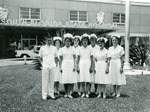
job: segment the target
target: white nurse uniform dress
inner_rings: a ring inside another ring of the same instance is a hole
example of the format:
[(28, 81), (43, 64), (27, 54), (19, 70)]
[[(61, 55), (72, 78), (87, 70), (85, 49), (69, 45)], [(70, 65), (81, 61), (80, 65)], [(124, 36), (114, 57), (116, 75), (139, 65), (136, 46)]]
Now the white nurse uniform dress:
[(110, 57), (111, 58), (110, 63), (110, 68), (109, 72), (111, 76), (111, 81), (112, 85), (125, 85), (126, 83), (126, 78), (124, 73), (121, 74), (120, 72), (121, 66), (121, 59), (120, 59), (123, 54), (124, 54), (124, 50), (123, 47), (122, 47), (118, 45), (117, 46), (115, 49), (113, 46), (109, 48), (109, 53), (108, 57)]
[(91, 82), (92, 80), (91, 79), (91, 75), (89, 71), (89, 70), (91, 66), (91, 58), (92, 52), (90, 47), (88, 46), (85, 48), (82, 46), (79, 51), (78, 55), (80, 56), (79, 67), (80, 71), (79, 78), (79, 82)]
[(107, 65), (107, 64), (106, 60), (107, 61), (108, 50), (104, 48), (101, 50), (100, 49), (98, 50), (94, 53), (94, 57), (96, 58), (95, 67), (96, 72), (95, 77), (95, 83), (98, 84), (110, 84), (110, 75), (105, 73)]
[[(53, 74), (55, 74), (55, 78), (54, 81), (56, 82), (60, 82), (61, 80), (61, 74), (59, 64), (59, 62), (57, 66), (55, 69), (55, 73)], [(60, 49), (57, 49), (57, 54), (59, 58), (60, 56)], [(59, 60), (60, 62), (60, 59)]]
[(73, 47), (66, 48), (68, 47), (64, 46), (61, 50), (61, 54), (59, 54), (63, 57), (62, 66), (62, 76), (61, 83), (64, 84), (72, 84), (77, 82), (77, 74), (76, 76), (75, 72), (73, 72), (74, 64), (74, 60), (73, 55), (75, 55), (75, 51)]
[[(77, 48), (74, 47), (75, 51), (76, 59), (75, 57), (76, 66), (77, 68), (77, 63), (78, 55), (80, 48), (80, 46), (76, 47)], [(76, 70), (75, 73), (77, 76), (77, 82), (80, 82), (80, 75), (79, 72), (78, 74)]]
[[(100, 49), (101, 48), (97, 45), (96, 44), (93, 48), (90, 44), (89, 46), (92, 51), (92, 53), (93, 53)], [(91, 82), (96, 82), (94, 81), (95, 79), (95, 73), (93, 71), (91, 74)], [(93, 58), (94, 60), (94, 55)]]

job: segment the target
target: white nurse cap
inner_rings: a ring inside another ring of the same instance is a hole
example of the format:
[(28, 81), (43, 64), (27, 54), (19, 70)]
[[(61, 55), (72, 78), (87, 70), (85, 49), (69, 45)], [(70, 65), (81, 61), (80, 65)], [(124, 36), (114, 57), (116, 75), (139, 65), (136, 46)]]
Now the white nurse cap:
[(97, 41), (102, 40), (104, 40), (105, 44), (108, 40), (109, 39), (102, 37), (101, 37), (97, 39)]
[(112, 38), (115, 37), (120, 38), (122, 36), (118, 34), (114, 34), (110, 37)]
[(73, 35), (69, 33), (65, 33), (67, 34), (64, 34), (64, 39), (68, 38), (72, 39), (73, 37)]
[(73, 39), (77, 39), (76, 38), (80, 40), (81, 40), (81, 36), (77, 35), (76, 34), (73, 38)]
[(62, 38), (60, 37), (54, 37), (53, 39), (54, 41), (58, 40), (62, 41)]
[(91, 34), (90, 36), (90, 40), (92, 38), (98, 39), (97, 38), (96, 34)]

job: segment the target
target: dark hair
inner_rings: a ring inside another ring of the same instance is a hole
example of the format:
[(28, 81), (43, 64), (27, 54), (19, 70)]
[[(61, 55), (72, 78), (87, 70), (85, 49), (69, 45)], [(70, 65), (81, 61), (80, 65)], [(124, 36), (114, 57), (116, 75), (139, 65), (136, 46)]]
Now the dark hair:
[(54, 41), (54, 47), (56, 42), (57, 41), (59, 41), (60, 45), (62, 44), (62, 41), (58, 40), (59, 39), (55, 40)]
[(116, 38), (118, 41), (119, 46), (121, 42), (121, 38), (116, 37), (118, 36), (114, 36), (110, 39), (113, 40), (111, 39)]
[(113, 36), (112, 39), (115, 37), (118, 41), (120, 39), (116, 36)]
[(88, 46), (90, 43), (89, 37), (83, 37), (81, 40), (81, 44), (85, 38), (88, 42)]
[(53, 40), (53, 37), (48, 35), (45, 35), (45, 39), (52, 38)]
[(74, 40), (77, 39), (78, 39), (79, 43), (80, 41), (80, 39), (76, 37), (75, 36)]
[(64, 43), (66, 40), (67, 39), (69, 39), (71, 43), (72, 46), (72, 42), (73, 43), (71, 38), (67, 37), (64, 39)]
[[(73, 41), (76, 39), (78, 39), (79, 43), (80, 46), (81, 44), (81, 42), (79, 38), (74, 38)], [(73, 43), (74, 45), (74, 42)]]
[(68, 37), (67, 37), (63, 40), (66, 41), (66, 39), (70, 39), (68, 40), (72, 41), (72, 39)]
[(96, 42), (100, 42), (99, 41), (103, 43), (105, 43), (105, 40), (104, 39), (100, 39)]

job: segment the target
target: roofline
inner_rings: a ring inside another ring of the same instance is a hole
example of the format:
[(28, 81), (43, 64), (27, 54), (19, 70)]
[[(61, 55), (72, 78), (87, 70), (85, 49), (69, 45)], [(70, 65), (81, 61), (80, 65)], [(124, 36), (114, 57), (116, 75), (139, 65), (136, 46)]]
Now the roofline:
[[(95, 0), (91, 1), (92, 0), (75, 0), (73, 1), (86, 2), (91, 2), (96, 3), (94, 2), (99, 3), (103, 3), (112, 4), (116, 4), (125, 5), (125, 1), (123, 0), (112, 0), (106, 1), (102, 0), (104, 1)], [(147, 2), (137, 2), (131, 1), (131, 5), (132, 5), (136, 6), (134, 5), (139, 6), (150, 6), (150, 2), (145, 3)], [(71, 0), (67, 0), (69, 1)]]

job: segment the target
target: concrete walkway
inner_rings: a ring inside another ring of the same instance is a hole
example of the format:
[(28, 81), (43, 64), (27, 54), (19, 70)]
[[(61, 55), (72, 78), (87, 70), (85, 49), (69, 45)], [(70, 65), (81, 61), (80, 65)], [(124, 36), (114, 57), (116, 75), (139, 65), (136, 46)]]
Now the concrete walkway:
[[(23, 58), (13, 58), (11, 59), (0, 59), (0, 66), (4, 66), (15, 65), (21, 65), (25, 64), (25, 62)], [(32, 61), (34, 60), (27, 60), (26, 63), (28, 64), (32, 64)]]
[(125, 74), (128, 75), (150, 75), (150, 71), (144, 70), (137, 70), (133, 69), (132, 71), (126, 71)]
[[(0, 66), (4, 66), (15, 65), (24, 65), (25, 63), (24, 59), (22, 58), (14, 58), (12, 59), (0, 59)], [(132, 71), (125, 71), (125, 74), (128, 75), (150, 75), (150, 71), (142, 70), (137, 70), (133, 69)], [(33, 64), (32, 61), (34, 60), (29, 59), (31, 60), (27, 59), (26, 63), (29, 64)]]

